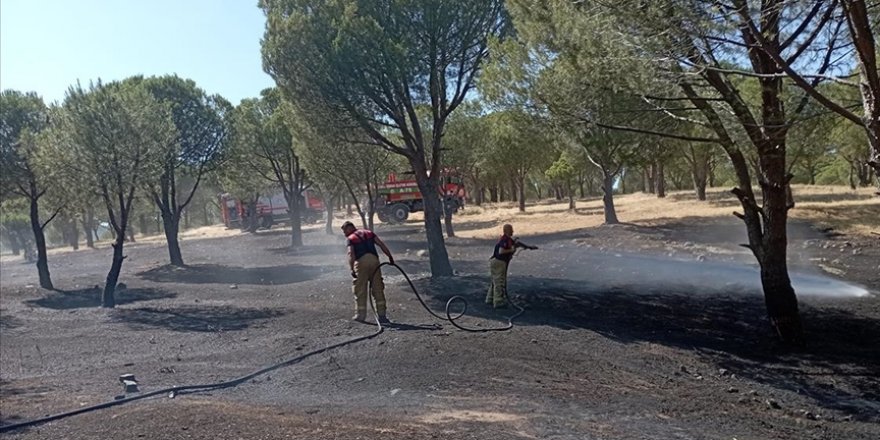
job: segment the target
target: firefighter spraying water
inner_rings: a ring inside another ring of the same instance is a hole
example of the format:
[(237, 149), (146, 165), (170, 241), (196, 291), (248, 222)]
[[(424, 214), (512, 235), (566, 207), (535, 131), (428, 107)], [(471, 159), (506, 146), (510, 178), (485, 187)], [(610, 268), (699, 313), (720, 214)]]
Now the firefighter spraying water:
[(518, 249), (537, 249), (537, 247), (528, 245), (513, 237), (514, 230), (512, 225), (506, 223), (502, 229), (502, 234), (495, 246), (492, 257), (490, 259), (490, 283), (487, 294), (485, 299), (485, 303), (491, 305), (496, 309), (508, 307), (507, 284), (507, 276), (509, 263)]

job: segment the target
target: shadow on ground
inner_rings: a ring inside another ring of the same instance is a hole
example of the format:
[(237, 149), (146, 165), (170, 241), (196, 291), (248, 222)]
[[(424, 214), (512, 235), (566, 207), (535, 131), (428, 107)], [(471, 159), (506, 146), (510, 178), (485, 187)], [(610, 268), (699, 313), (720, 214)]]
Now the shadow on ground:
[(9, 330), (17, 328), (23, 325), (21, 320), (15, 317), (10, 315), (8, 311), (0, 308), (0, 331), (5, 330)]
[(181, 332), (212, 332), (244, 330), (263, 320), (280, 316), (285, 312), (273, 309), (253, 309), (228, 306), (196, 307), (188, 307), (119, 309), (114, 310), (111, 316), (113, 322), (124, 324), (135, 330), (148, 330), (158, 328)]
[(267, 248), (267, 251), (276, 255), (295, 256), (307, 256), (330, 255), (345, 255), (346, 249), (344, 244), (335, 246), (329, 245), (305, 245), (292, 248), (289, 246)]
[[(52, 387), (45, 385), (31, 385), (23, 386), (17, 385), (16, 381), (0, 379), (0, 400), (4, 401), (3, 409), (0, 413), (0, 426), (4, 426), (22, 422), (26, 419), (20, 415), (10, 414), (10, 408), (9, 401), (18, 397), (20, 399), (26, 399), (30, 396), (45, 394), (53, 391)], [(26, 432), (26, 430), (18, 431), (20, 432)]]
[(146, 280), (162, 283), (173, 282), (180, 283), (203, 284), (212, 283), (269, 285), (290, 284), (312, 280), (320, 276), (323, 272), (321, 267), (297, 265), (295, 264), (269, 267), (257, 267), (249, 268), (207, 264), (181, 267), (169, 265), (159, 267), (136, 274)]
[(46, 393), (53, 390), (50, 386), (40, 384), (28, 386), (16, 386), (12, 380), (0, 379), (0, 398), (7, 398), (18, 395), (30, 395)]
[[(840, 192), (836, 193), (808, 194), (801, 193), (798, 188), (794, 188), (794, 192), (793, 196), (796, 203), (831, 203), (845, 201), (870, 200), (873, 196), (869, 194), (861, 194), (854, 192)], [(729, 207), (741, 206), (739, 201), (731, 196), (728, 191), (713, 191), (707, 193), (707, 199), (705, 202), (715, 206), (731, 206)], [(678, 201), (696, 201), (694, 193), (686, 192), (668, 194), (669, 200)], [(760, 204), (761, 193), (759, 189), (755, 188), (755, 194)]]
[[(24, 303), (33, 306), (59, 310), (99, 307), (101, 306), (102, 290), (93, 288), (66, 291), (60, 290), (53, 291), (43, 298), (25, 301)], [(128, 289), (117, 289), (115, 296), (116, 305), (121, 305), (152, 300), (174, 298), (176, 294), (159, 289), (149, 288), (132, 288)]]
[[(849, 413), (860, 420), (880, 423), (880, 344), (880, 322), (835, 308), (801, 306), (808, 344), (806, 348), (792, 348), (779, 345), (766, 317), (766, 311), (762, 296), (717, 290), (703, 293), (698, 289), (654, 287), (637, 290), (626, 288), (598, 288), (587, 283), (546, 278), (514, 277), (510, 282), (514, 301), (526, 309), (524, 315), (515, 321), (516, 325), (543, 325), (567, 330), (586, 329), (624, 344), (648, 342), (699, 352), (705, 359), (737, 375), (808, 396), (820, 406)], [(430, 298), (429, 305), (436, 311), (443, 310), (446, 302), (452, 295), (461, 295), (469, 301), (468, 319), (485, 319), (504, 323), (511, 310), (500, 313), (482, 304), (487, 280), (482, 277), (458, 277), (438, 280), (419, 280), (416, 287)]]
[[(747, 234), (743, 222), (732, 216), (709, 220), (698, 217), (670, 218), (660, 218), (652, 220), (652, 223), (660, 224), (660, 226), (653, 226), (625, 223), (614, 226), (628, 229), (634, 233), (657, 237), (662, 240), (669, 240), (686, 242), (694, 241), (706, 244), (720, 244), (728, 246), (747, 242)], [(817, 229), (810, 222), (799, 220), (789, 220), (787, 227), (787, 236), (790, 241), (827, 238), (827, 234)]]

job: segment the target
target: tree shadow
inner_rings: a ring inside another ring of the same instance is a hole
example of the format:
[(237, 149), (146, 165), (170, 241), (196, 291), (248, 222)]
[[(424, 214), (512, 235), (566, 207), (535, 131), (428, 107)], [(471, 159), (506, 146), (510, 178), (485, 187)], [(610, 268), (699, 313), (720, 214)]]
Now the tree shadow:
[[(855, 206), (849, 205), (821, 207), (825, 220), (832, 222), (835, 228), (844, 230), (856, 226), (861, 226), (872, 227), (875, 231), (880, 231), (880, 208), (876, 205), (857, 205)], [(830, 226), (819, 230), (828, 238), (845, 236), (846, 234), (834, 231)]]
[[(431, 272), (429, 256), (426, 256), (422, 259), (396, 258), (395, 263), (404, 269), (411, 278), (417, 278), (423, 276), (430, 276)], [(491, 256), (491, 250), (485, 261), (481, 260), (465, 260), (449, 259), (455, 272), (471, 272), (470, 268), (478, 267), (482, 270), (488, 267), (488, 256)], [(402, 277), (397, 270), (393, 268), (383, 267), (383, 274), (386, 279), (390, 279), (393, 282)]]
[(866, 193), (862, 194), (855, 192), (833, 193), (803, 194), (799, 192), (799, 188), (795, 187), (793, 190), (793, 196), (796, 203), (831, 203), (845, 201), (856, 201), (861, 200), (865, 201), (875, 199), (874, 195)]
[(498, 228), (500, 235), (500, 229), (504, 222), (496, 221), (470, 221), (465, 219), (461, 219), (456, 221), (458, 219), (453, 219), (453, 225), (456, 231), (463, 231), (478, 230), (490, 228)]
[(0, 309), (0, 331), (11, 330), (22, 326), (23, 324), (22, 320), (14, 316), (11, 316), (9, 312), (4, 309)]
[[(658, 218), (651, 220), (657, 226), (627, 223), (620, 224), (636, 233), (656, 237), (663, 240), (670, 240), (683, 242), (692, 241), (703, 243), (718, 243), (728, 245), (747, 242), (747, 233), (743, 222), (731, 215), (710, 219), (699, 217), (669, 218)], [(787, 227), (787, 236), (790, 241), (827, 238), (827, 234), (816, 228), (809, 221), (793, 219), (789, 221)]]
[(299, 265), (294, 264), (269, 267), (256, 267), (250, 268), (208, 264), (182, 266), (180, 267), (167, 265), (148, 270), (137, 274), (142, 279), (160, 283), (175, 283), (208, 284), (212, 283), (231, 284), (279, 285), (298, 283), (318, 278), (324, 271), (322, 267)]
[(345, 245), (343, 243), (339, 245), (305, 245), (292, 248), (288, 246), (268, 248), (266, 250), (271, 253), (276, 255), (295, 256), (307, 256), (330, 255), (345, 255)]
[(418, 325), (399, 323), (392, 322), (389, 324), (385, 324), (384, 327), (396, 331), (438, 331), (442, 330), (442, 326), (437, 324), (423, 325)]
[[(856, 192), (818, 193), (814, 194), (801, 191), (804, 187), (793, 186), (793, 197), (796, 203), (831, 203), (845, 201), (870, 200), (874, 197), (870, 194), (860, 194)], [(740, 202), (726, 189), (722, 191), (708, 191), (706, 195), (706, 202), (715, 206), (741, 206)], [(668, 199), (674, 201), (696, 201), (695, 192), (677, 192), (667, 195)], [(753, 190), (760, 204), (761, 193), (760, 188), (755, 187)]]
[(284, 236), (288, 238), (288, 242), (290, 241), (289, 239), (291, 236), (291, 230), (289, 227), (277, 228), (279, 227), (274, 227), (270, 229), (259, 229), (255, 232), (251, 233), (258, 237), (262, 237), (266, 236), (271, 237), (280, 236)]
[[(88, 288), (68, 291), (60, 290), (52, 291), (45, 297), (39, 299), (23, 301), (28, 305), (58, 310), (64, 310), (100, 307), (102, 303), (102, 289)], [(160, 289), (150, 288), (130, 288), (126, 289), (118, 289), (115, 293), (115, 305), (121, 305), (152, 300), (174, 298), (177, 294)]]
[(0, 399), (3, 399), (19, 395), (29, 395), (41, 393), (46, 393), (52, 391), (52, 387), (46, 385), (20, 386), (15, 386), (12, 381), (5, 379), (0, 379)]
[[(4, 426), (22, 422), (27, 419), (23, 416), (9, 413), (11, 408), (9, 400), (14, 398), (25, 399), (30, 396), (49, 393), (53, 391), (52, 387), (46, 385), (16, 386), (12, 380), (0, 379), (0, 401), (4, 402), (0, 415), (0, 426)], [(24, 428), (17, 432), (22, 433), (27, 432), (32, 428)]]
[[(701, 357), (739, 376), (807, 396), (824, 408), (846, 412), (863, 421), (880, 422), (880, 347), (880, 321), (837, 308), (800, 305), (808, 343), (803, 349), (779, 345), (767, 319), (763, 298), (757, 294), (722, 288), (650, 286), (599, 287), (590, 283), (547, 278), (513, 277), (510, 282), (512, 299), (526, 309), (526, 313), (515, 321), (516, 325), (534, 325), (551, 326), (565, 330), (586, 329), (623, 344), (649, 342), (698, 352)], [(471, 318), (504, 321), (506, 316), (482, 304), (488, 280), (483, 277), (458, 277), (444, 280), (419, 280), (416, 287), (428, 297), (432, 308), (441, 312), (450, 296), (461, 295), (470, 302), (468, 314)]]
[(515, 212), (514, 217), (538, 216), (550, 214), (564, 214), (584, 216), (604, 215), (604, 207), (577, 207), (573, 210), (569, 209), (567, 204), (562, 207), (537, 211), (528, 209), (524, 212)]
[(206, 332), (237, 331), (246, 329), (253, 326), (255, 322), (281, 316), (284, 312), (274, 309), (253, 309), (224, 306), (198, 307), (185, 306), (170, 308), (139, 308), (115, 309), (110, 317), (113, 322), (124, 324), (134, 330), (149, 330), (159, 328), (179, 332)]

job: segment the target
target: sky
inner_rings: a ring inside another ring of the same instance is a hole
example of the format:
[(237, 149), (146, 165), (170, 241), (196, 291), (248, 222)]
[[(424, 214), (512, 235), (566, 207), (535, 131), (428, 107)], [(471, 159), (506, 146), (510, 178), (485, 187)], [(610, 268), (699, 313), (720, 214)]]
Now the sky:
[(62, 101), (69, 86), (79, 81), (84, 85), (99, 78), (106, 82), (140, 74), (147, 76), (173, 74), (193, 80), (209, 94), (218, 93), (237, 105), (242, 98), (256, 97), (262, 89), (273, 85), (272, 79), (262, 70), (260, 46), (265, 20), (256, 0), (1, 0), (0, 5), (0, 88), (38, 92), (47, 103)]

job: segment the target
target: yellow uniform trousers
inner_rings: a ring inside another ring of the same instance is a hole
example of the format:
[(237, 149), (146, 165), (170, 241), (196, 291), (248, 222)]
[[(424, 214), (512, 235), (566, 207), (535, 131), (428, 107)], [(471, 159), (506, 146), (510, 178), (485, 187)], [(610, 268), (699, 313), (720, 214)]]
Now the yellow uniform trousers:
[(353, 281), (353, 285), (352, 289), (356, 302), (356, 309), (357, 317), (363, 320), (366, 316), (367, 305), (369, 277), (373, 275), (372, 283), (374, 288), (372, 292), (377, 314), (381, 317), (386, 315), (386, 301), (384, 293), (384, 285), (381, 270), (377, 270), (380, 264), (378, 257), (372, 253), (367, 253), (355, 261), (354, 268), (357, 277)]
[(495, 307), (503, 307), (507, 305), (507, 294), (506, 296), (508, 262), (494, 258), (493, 257), (490, 261), (490, 271), (491, 281), (485, 301), (487, 304), (491, 304)]

